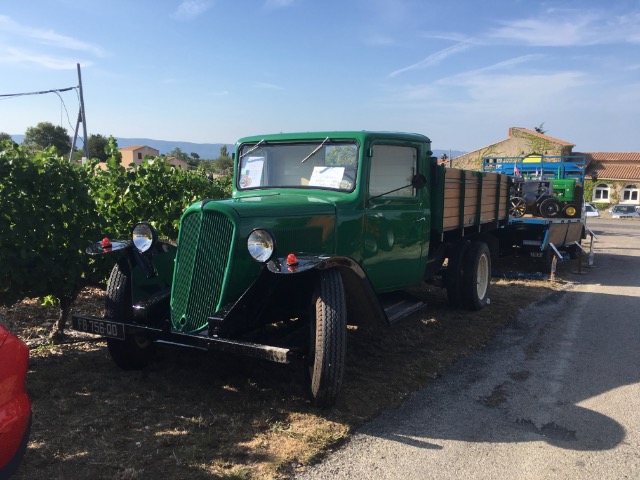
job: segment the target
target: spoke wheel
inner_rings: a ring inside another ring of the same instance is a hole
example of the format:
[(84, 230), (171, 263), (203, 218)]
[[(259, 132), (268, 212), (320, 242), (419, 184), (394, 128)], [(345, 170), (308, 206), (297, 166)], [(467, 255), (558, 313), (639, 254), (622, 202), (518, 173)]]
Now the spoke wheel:
[(515, 218), (519, 218), (525, 215), (526, 211), (526, 201), (521, 197), (515, 197), (510, 199), (510, 207), (509, 212), (510, 216)]

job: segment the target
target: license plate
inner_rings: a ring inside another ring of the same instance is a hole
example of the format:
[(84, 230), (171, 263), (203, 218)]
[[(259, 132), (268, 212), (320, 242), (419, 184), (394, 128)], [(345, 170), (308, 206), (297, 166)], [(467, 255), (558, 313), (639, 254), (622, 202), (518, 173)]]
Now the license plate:
[(122, 324), (108, 321), (93, 319), (76, 317), (72, 317), (72, 328), (75, 330), (112, 338), (125, 339), (124, 325)]

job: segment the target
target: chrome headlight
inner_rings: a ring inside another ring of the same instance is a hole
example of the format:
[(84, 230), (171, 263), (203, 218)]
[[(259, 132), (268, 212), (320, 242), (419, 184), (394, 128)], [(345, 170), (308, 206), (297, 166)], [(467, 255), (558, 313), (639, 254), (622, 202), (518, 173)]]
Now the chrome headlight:
[(156, 240), (156, 232), (154, 228), (147, 222), (140, 222), (135, 225), (132, 232), (132, 240), (134, 245), (139, 252), (143, 253), (147, 251), (152, 247)]
[(275, 248), (275, 243), (271, 234), (265, 230), (255, 229), (257, 230), (252, 231), (248, 238), (247, 247), (250, 254), (254, 260), (263, 263), (268, 261), (271, 257)]

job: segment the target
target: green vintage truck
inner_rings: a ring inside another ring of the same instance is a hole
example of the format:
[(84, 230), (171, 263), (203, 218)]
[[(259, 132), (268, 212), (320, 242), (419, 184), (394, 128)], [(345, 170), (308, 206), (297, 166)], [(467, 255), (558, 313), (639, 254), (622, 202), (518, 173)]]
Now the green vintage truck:
[(151, 359), (156, 343), (228, 352), (284, 363), (299, 361), (307, 370), (311, 400), (320, 407), (334, 404), (341, 386), (345, 364), (347, 325), (390, 324), (418, 311), (425, 304), (404, 291), (428, 281), (446, 288), (450, 305), (476, 311), (489, 303), (491, 256), (498, 248), (495, 231), (508, 221), (509, 176), (444, 168), (432, 156), (430, 138), (416, 134), (353, 131), (261, 135), (239, 139), (234, 152), (234, 183), (232, 199), (214, 201), (205, 199), (189, 207), (182, 216), (177, 247), (160, 241), (149, 223), (141, 222), (132, 227), (132, 239), (99, 241), (87, 250), (92, 254), (121, 255), (108, 281), (105, 319), (73, 315), (73, 329), (105, 336), (113, 361), (123, 369), (143, 368)]

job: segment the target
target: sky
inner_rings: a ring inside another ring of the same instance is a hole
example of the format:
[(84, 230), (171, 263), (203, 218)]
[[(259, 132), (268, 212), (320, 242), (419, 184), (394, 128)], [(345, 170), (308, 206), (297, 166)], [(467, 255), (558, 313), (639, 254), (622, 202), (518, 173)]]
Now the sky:
[(565, 0), (559, 1), (505, 0), (223, 0), (23, 0), (0, 0), (0, 131), (15, 135), (44, 121), (63, 126), (73, 136), (79, 111), (78, 89), (41, 95), (3, 96), (79, 86), (77, 64), (80, 64), (88, 133), (117, 137), (232, 144), (242, 136), (281, 132), (324, 130), (374, 130), (416, 132), (429, 136), (435, 149), (472, 151), (507, 138), (509, 127), (542, 128), (548, 135), (575, 144), (574, 151), (640, 151), (640, 0)]

